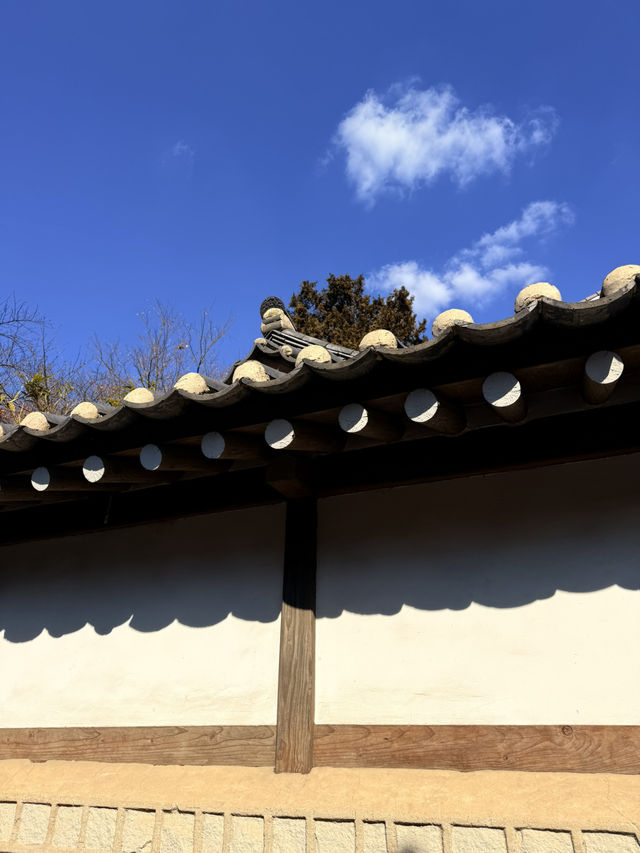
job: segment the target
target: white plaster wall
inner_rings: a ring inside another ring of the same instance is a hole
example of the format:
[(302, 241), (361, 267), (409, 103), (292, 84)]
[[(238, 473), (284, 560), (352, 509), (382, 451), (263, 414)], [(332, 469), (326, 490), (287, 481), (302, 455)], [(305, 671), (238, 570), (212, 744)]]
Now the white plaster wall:
[(640, 723), (640, 457), (633, 456), (327, 499), (321, 502), (319, 536), (316, 714), (317, 723), (408, 724), (636, 724)]
[(142, 725), (275, 724), (282, 569), (284, 515), (281, 506), (221, 514), (0, 549), (0, 727)]

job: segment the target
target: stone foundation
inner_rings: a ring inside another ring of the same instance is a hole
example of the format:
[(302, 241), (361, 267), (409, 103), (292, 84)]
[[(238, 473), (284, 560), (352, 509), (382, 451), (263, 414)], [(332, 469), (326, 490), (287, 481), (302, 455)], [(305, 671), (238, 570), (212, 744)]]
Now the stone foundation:
[(0, 761), (0, 851), (10, 853), (69, 853), (74, 850), (101, 853), (640, 853), (640, 778), (630, 776), (489, 772), (464, 774), (434, 771), (315, 769), (310, 775), (276, 775), (266, 768), (210, 767), (168, 767), (80, 762), (48, 762)]

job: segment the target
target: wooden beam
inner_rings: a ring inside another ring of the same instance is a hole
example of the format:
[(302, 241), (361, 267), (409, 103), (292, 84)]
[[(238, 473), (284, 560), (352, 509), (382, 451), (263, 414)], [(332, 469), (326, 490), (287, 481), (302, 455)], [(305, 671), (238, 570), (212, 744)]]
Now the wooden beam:
[(76, 467), (58, 466), (46, 467), (41, 465), (31, 473), (30, 484), (33, 490), (42, 496), (54, 492), (85, 492), (92, 489), (99, 490), (113, 490), (113, 486), (105, 483), (91, 484), (84, 478), (80, 469)]
[(526, 407), (520, 382), (513, 374), (506, 372), (496, 372), (487, 377), (484, 381), (482, 387), (482, 394), (485, 400), (500, 417), (509, 422), (515, 423), (522, 420), (526, 414)]
[(275, 772), (309, 773), (313, 765), (315, 656), (316, 541), (317, 535), (317, 506), (314, 497), (287, 501), (285, 537), (284, 570), (280, 644)]
[[(546, 772), (584, 772), (640, 774), (640, 726), (571, 725), (490, 726), (316, 725), (313, 741), (313, 762), (315, 766), (373, 768), (445, 769), (463, 771), (498, 769)], [(277, 735), (275, 726), (225, 726), (80, 727), (58, 728), (0, 728), (0, 759), (55, 760), (77, 760), (152, 764), (273, 766), (276, 749)]]
[(423, 388), (418, 388), (410, 392), (405, 399), (403, 406), (406, 415), (412, 423), (446, 434), (455, 434), (461, 432), (465, 426), (465, 419), (464, 410), (458, 408), (437, 398), (431, 390)]
[(306, 497), (310, 497), (314, 494), (313, 479), (313, 470), (306, 459), (287, 454), (275, 458), (268, 464), (265, 475), (267, 484), (288, 500)]
[(33, 484), (31, 476), (19, 475), (12, 475), (0, 481), (0, 502), (27, 502), (40, 501), (44, 496), (41, 489), (36, 489)]
[(586, 361), (583, 378), (583, 396), (590, 404), (600, 404), (609, 398), (615, 389), (624, 371), (624, 364), (622, 360), (615, 352), (607, 351), (599, 351), (592, 354)]
[(167, 471), (211, 473), (212, 463), (208, 462), (206, 458), (198, 449), (191, 446), (165, 445), (158, 445), (151, 443), (143, 446), (139, 453), (139, 462), (143, 469), (147, 471), (161, 470), (163, 472)]
[(605, 404), (580, 412), (528, 422), (515, 428), (507, 424), (467, 432), (452, 440), (449, 436), (432, 436), (426, 439), (363, 449), (357, 453), (332, 456), (322, 460), (315, 473), (317, 495), (322, 497), (381, 488), (535, 467), (640, 452), (640, 436), (636, 434), (634, 418), (640, 417), (640, 404), (609, 407)]
[(259, 436), (229, 431), (224, 434), (217, 431), (209, 431), (201, 438), (201, 452), (206, 459), (213, 460), (258, 460), (266, 457), (267, 451), (264, 440)]
[(359, 403), (350, 403), (342, 408), (339, 412), (338, 421), (340, 427), (347, 435), (381, 442), (396, 441), (402, 436), (403, 427), (398, 418), (385, 412), (366, 407)]
[(131, 762), (151, 764), (274, 766), (275, 750), (275, 727), (271, 726), (226, 726), (90, 727), (48, 728), (0, 728), (0, 760), (18, 758), (36, 761), (57, 760), (78, 760), (112, 762)]
[(266, 444), (273, 450), (278, 451), (282, 450), (325, 453), (338, 451), (344, 444), (347, 437), (338, 429), (334, 429), (321, 424), (307, 421), (278, 418), (270, 422), (265, 429), (264, 437)]
[(167, 479), (172, 480), (180, 475), (172, 471), (165, 471), (147, 470), (141, 465), (139, 460), (130, 457), (100, 456), (93, 454), (85, 459), (82, 466), (81, 475), (88, 484), (122, 483), (131, 484), (131, 483), (154, 484), (161, 483)]
[[(310, 482), (319, 497), (512, 470), (640, 452), (640, 435), (636, 427), (640, 413), (640, 402), (634, 400), (623, 404), (609, 401), (595, 407), (583, 402), (580, 410), (532, 420), (514, 427), (501, 422), (482, 429), (470, 430), (455, 438), (431, 434), (417, 440), (377, 446), (308, 460)], [(0, 525), (0, 545), (12, 542), (48, 538), (174, 518), (282, 502), (282, 494), (268, 484), (263, 467), (228, 471), (212, 476), (166, 484), (161, 474), (158, 487), (107, 494), (90, 490), (78, 501), (51, 504), (45, 498), (39, 506), (11, 509), (11, 524)], [(2, 485), (14, 476), (0, 481), (0, 503)], [(616, 398), (626, 391), (623, 383)]]
[[(282, 502), (282, 496), (266, 484), (263, 469), (248, 469), (164, 485), (153, 488), (113, 493), (97, 492), (83, 494), (82, 499), (50, 505), (50, 498), (44, 498), (39, 506), (12, 510), (11, 524), (0, 525), (0, 544), (106, 530), (123, 526), (135, 525), (172, 518), (191, 516)], [(59, 493), (68, 497), (74, 493)]]
[[(29, 506), (39, 506), (47, 504), (82, 500), (86, 494), (87, 489), (80, 489), (76, 491), (53, 491), (47, 490), (43, 492), (36, 491), (28, 482), (22, 485), (13, 481), (8, 482), (4, 479), (0, 484), (0, 505), (6, 505), (11, 504), (23, 509)], [(100, 490), (103, 494), (105, 489)]]
[(507, 770), (553, 772), (579, 772), (640, 774), (640, 726), (593, 725), (589, 726), (553, 725), (498, 726), (486, 725), (334, 725), (319, 725), (315, 727), (314, 746), (314, 766), (443, 769), (460, 771)]

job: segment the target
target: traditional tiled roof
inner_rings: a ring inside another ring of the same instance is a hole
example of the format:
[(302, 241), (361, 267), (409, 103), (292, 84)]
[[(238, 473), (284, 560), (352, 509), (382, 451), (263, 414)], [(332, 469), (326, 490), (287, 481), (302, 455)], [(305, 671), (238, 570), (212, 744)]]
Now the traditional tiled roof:
[[(166, 446), (162, 464), (145, 466), (146, 473), (160, 469), (187, 478), (212, 472), (200, 469), (207, 460), (231, 460), (239, 468), (265, 464), (265, 455), (282, 450), (332, 453), (340, 443), (329, 439), (337, 431), (342, 438), (384, 443), (417, 438), (414, 429), (424, 428), (420, 435), (463, 434), (483, 425), (517, 422), (541, 416), (525, 401), (544, 391), (578, 385), (584, 406), (608, 400), (624, 369), (635, 369), (636, 349), (640, 347), (640, 266), (619, 267), (606, 277), (600, 292), (576, 303), (563, 302), (558, 289), (547, 283), (531, 284), (518, 294), (513, 317), (477, 325), (465, 311), (447, 310), (433, 320), (432, 338), (414, 346), (402, 346), (388, 330), (370, 330), (357, 351), (296, 332), (283, 304), (275, 297), (264, 301), (261, 311), (261, 333), (246, 358), (235, 364), (223, 381), (188, 373), (167, 393), (157, 394), (142, 388), (131, 391), (117, 408), (82, 402), (67, 417), (32, 411), (19, 425), (0, 425), (0, 503), (21, 491), (15, 483), (44, 466), (50, 479), (42, 489), (32, 483), (32, 500), (43, 500), (54, 491), (54, 480), (68, 489), (87, 485), (77, 467), (89, 457), (109, 458), (122, 473), (109, 479), (125, 488), (147, 480), (134, 475), (132, 454), (147, 445)], [(230, 454), (229, 447), (253, 442), (252, 449)], [(220, 435), (224, 451), (204, 449), (207, 437), (212, 448)], [(195, 443), (202, 441), (202, 455), (197, 463)], [(295, 441), (286, 431), (295, 420)], [(170, 468), (165, 464), (170, 455), (175, 459)]]
[(347, 381), (374, 371), (381, 362), (410, 366), (443, 364), (451, 359), (456, 349), (474, 349), (523, 342), (543, 330), (557, 338), (562, 331), (600, 325), (608, 318), (624, 310), (634, 297), (640, 266), (630, 265), (616, 269), (606, 277), (600, 293), (575, 303), (562, 302), (558, 288), (546, 283), (534, 284), (523, 289), (516, 298), (516, 312), (512, 317), (487, 324), (475, 324), (467, 312), (451, 309), (437, 316), (432, 324), (433, 338), (417, 345), (405, 347), (387, 330), (373, 330), (365, 336), (358, 351), (297, 332), (293, 327), (284, 307), (268, 308), (270, 316), (262, 322), (263, 336), (256, 339), (249, 354), (234, 365), (223, 381), (192, 373), (181, 377), (171, 391), (157, 394), (145, 388), (136, 388), (126, 395), (121, 406), (114, 407), (86, 402), (78, 404), (68, 416), (31, 411), (19, 425), (0, 423), (0, 451), (28, 450), (39, 442), (69, 442), (88, 431), (108, 432), (122, 429), (130, 425), (137, 415), (155, 419), (173, 418), (192, 403), (205, 408), (222, 409), (236, 406), (253, 395), (290, 395), (320, 377), (331, 382)]

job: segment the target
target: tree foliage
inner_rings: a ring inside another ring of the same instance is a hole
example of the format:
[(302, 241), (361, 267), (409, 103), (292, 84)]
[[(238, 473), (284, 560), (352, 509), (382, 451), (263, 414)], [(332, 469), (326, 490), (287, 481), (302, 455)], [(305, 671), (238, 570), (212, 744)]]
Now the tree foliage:
[(303, 281), (298, 291), (294, 293), (289, 304), (293, 322), (296, 329), (305, 334), (356, 349), (365, 333), (377, 329), (389, 329), (405, 345), (417, 344), (425, 337), (426, 319), (418, 321), (413, 309), (413, 298), (404, 286), (397, 288), (386, 296), (375, 296), (365, 292), (365, 278), (361, 275), (354, 279), (347, 275), (338, 276), (330, 275), (326, 280), (326, 287), (318, 289), (317, 282)]
[(118, 406), (129, 391), (140, 386), (156, 391), (168, 391), (180, 376), (191, 371), (214, 377), (222, 373), (217, 358), (217, 346), (229, 329), (229, 322), (216, 326), (209, 310), (203, 310), (193, 322), (158, 300), (149, 310), (139, 314), (142, 330), (133, 344), (95, 339), (73, 362), (65, 359), (45, 319), (38, 313), (8, 298), (0, 307), (0, 421), (19, 421), (31, 410), (66, 415), (81, 400)]

